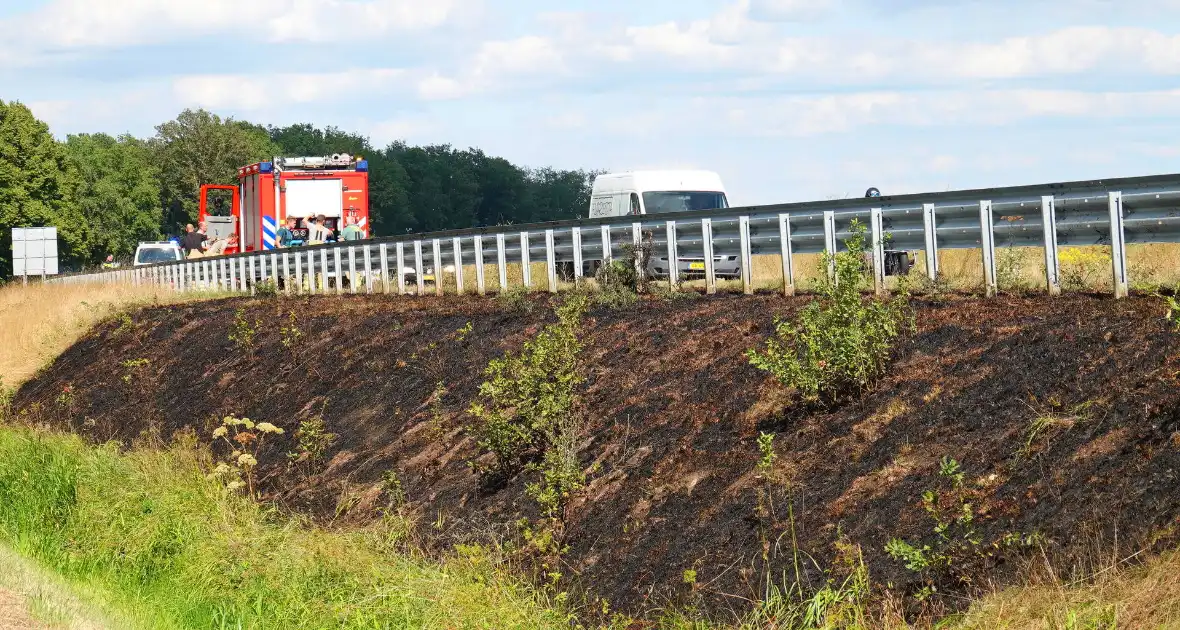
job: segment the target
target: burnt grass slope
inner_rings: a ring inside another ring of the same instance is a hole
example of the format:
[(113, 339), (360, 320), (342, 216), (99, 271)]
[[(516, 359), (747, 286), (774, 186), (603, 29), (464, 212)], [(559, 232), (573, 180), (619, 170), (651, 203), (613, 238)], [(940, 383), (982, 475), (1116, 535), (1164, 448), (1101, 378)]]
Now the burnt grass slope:
[[(793, 564), (783, 489), (778, 491), (774, 518), (757, 518), (757, 434), (774, 432), (778, 472), (790, 480), (799, 549), (824, 566), (839, 536), (861, 545), (873, 583), (914, 590), (915, 577), (883, 552), (890, 537), (931, 540), (933, 525), (922, 509), (921, 493), (935, 484), (940, 457), (959, 460), (973, 488), (977, 527), (989, 538), (1008, 532), (1040, 533), (1057, 568), (1066, 570), (1116, 538), (1125, 551), (1171, 544), (1180, 512), (1180, 403), (1178, 346), (1157, 300), (1143, 296), (1121, 301), (1092, 296), (975, 298), (964, 296), (917, 302), (917, 334), (899, 352), (889, 377), (864, 396), (833, 411), (806, 410), (790, 404), (790, 395), (747, 362), (744, 353), (772, 334), (774, 316), (794, 313), (806, 300), (763, 295), (643, 302), (628, 311), (592, 310), (585, 323), (585, 405), (589, 426), (580, 452), (592, 482), (568, 512), (564, 574), (574, 588), (632, 612), (671, 602), (691, 603), (715, 610), (741, 609), (760, 596), (764, 543), (773, 576)], [(100, 440), (134, 441), (149, 432), (165, 438), (188, 426), (207, 438), (217, 419), (230, 413), (279, 424), (288, 431), (264, 453), (267, 496), (278, 503), (335, 522), (360, 522), (379, 514), (382, 475), (395, 471), (431, 545), (511, 536), (518, 518), (538, 516), (523, 487), (535, 472), (489, 488), (470, 468), (477, 451), (462, 429), (488, 361), (514, 349), (555, 317), (542, 296), (531, 314), (504, 311), (490, 298), (425, 299), (378, 297), (219, 301), (145, 309), (98, 327), (19, 391), (14, 405), (31, 421), (52, 421)], [(286, 464), (299, 421), (320, 414), (338, 438), (321, 470), (311, 476)], [(228, 338), (237, 308), (261, 322), (252, 354), (240, 351)], [(982, 568), (976, 584), (1017, 580), (1021, 558), (1015, 551)], [(292, 312), (303, 335), (288, 349), (280, 341)], [(696, 570), (696, 585), (685, 585), (685, 569)], [(470, 335), (456, 333), (470, 321)]]

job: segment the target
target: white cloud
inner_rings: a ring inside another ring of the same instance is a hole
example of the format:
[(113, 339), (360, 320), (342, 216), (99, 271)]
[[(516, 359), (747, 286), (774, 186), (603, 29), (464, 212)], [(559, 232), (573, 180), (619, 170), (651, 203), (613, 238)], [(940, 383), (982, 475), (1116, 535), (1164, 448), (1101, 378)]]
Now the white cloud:
[(748, 0), (749, 14), (753, 19), (763, 21), (798, 21), (815, 19), (833, 10), (838, 5), (838, 0)]
[(215, 109), (222, 108), (241, 110), (264, 110), (272, 108), (277, 103), (308, 103), (340, 100), (359, 95), (366, 95), (391, 89), (403, 84), (406, 72), (399, 69), (356, 69), (332, 73), (200, 75), (178, 77), (172, 81), (173, 98), (179, 103)]
[(0, 57), (31, 62), (41, 53), (66, 50), (100, 48), (125, 48), (138, 45), (172, 43), (189, 38), (220, 34), (267, 42), (354, 42), (368, 40), (391, 33), (435, 28), (457, 19), (479, 0), (272, 0), (265, 2), (228, 0), (53, 0), (40, 9), (12, 17), (0, 23)]

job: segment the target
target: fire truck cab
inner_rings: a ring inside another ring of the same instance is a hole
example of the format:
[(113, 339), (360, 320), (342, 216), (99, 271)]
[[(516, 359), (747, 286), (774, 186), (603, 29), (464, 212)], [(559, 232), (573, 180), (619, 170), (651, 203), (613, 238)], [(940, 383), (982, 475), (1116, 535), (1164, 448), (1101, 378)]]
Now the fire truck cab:
[[(306, 241), (307, 231), (304, 218), (322, 215), (326, 217), (325, 225), (338, 234), (349, 219), (356, 223), (366, 238), (370, 237), (368, 161), (346, 154), (334, 154), (321, 157), (275, 157), (273, 161), (256, 163), (238, 169), (239, 182), (237, 186), (203, 185), (200, 190), (200, 220), (206, 222), (211, 239), (237, 234), (239, 247), (227, 248), (226, 252), (270, 250), (277, 247), (276, 234), (286, 219), (292, 217), (298, 219), (294, 239)], [(211, 212), (208, 192), (221, 189), (231, 193), (229, 215)]]

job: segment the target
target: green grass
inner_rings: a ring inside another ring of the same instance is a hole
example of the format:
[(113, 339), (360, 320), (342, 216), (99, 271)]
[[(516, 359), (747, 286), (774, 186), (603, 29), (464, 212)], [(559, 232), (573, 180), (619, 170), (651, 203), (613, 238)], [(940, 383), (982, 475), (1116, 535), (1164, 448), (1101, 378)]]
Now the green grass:
[(190, 442), (159, 451), (138, 450), (122, 453), (115, 446), (93, 447), (72, 436), (0, 425), (0, 541), (70, 582), (102, 595), (104, 607), (128, 612), (145, 628), (535, 628), (568, 627), (565, 615), (549, 609), (536, 594), (513, 581), (480, 549), (469, 549), (438, 564), (407, 552), (407, 529), (395, 520), (356, 531), (329, 531), (308, 525), (232, 494), (203, 475), (207, 457)]

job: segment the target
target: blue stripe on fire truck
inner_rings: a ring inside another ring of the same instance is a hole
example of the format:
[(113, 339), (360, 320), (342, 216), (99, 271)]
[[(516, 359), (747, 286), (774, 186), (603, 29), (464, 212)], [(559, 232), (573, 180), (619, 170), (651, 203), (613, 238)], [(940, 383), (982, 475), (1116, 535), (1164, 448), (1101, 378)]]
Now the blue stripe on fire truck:
[(277, 229), (275, 217), (263, 216), (263, 250), (275, 249), (276, 241), (276, 235)]

